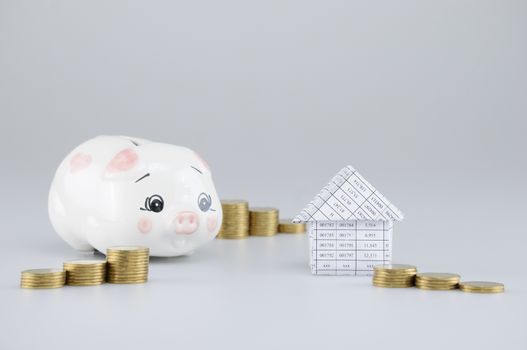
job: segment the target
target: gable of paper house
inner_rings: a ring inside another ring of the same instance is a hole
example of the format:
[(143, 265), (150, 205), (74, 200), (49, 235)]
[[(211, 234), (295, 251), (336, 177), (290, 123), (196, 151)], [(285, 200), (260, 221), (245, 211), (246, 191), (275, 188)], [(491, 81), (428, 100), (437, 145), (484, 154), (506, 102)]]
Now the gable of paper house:
[(345, 221), (362, 220), (375, 221), (379, 220), (386, 221), (402, 221), (404, 217), (403, 213), (381, 193), (354, 169), (352, 166), (348, 165), (336, 174), (330, 181), (306, 206), (292, 221), (297, 222), (324, 221)]

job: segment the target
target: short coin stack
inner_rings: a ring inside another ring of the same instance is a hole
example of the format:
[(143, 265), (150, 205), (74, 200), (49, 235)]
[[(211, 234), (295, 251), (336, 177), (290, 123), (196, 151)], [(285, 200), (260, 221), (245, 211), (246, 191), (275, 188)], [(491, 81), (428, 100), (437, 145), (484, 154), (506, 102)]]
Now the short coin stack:
[(272, 236), (276, 234), (278, 229), (279, 219), (279, 213), (278, 209), (274, 208), (264, 207), (256, 207), (250, 209), (250, 235), (255, 236)]
[(142, 283), (146, 282), (148, 278), (149, 256), (149, 249), (145, 247), (123, 246), (116, 247), (107, 248), (107, 282), (119, 284)]
[(416, 276), (416, 287), (421, 289), (432, 290), (449, 290), (458, 288), (458, 284), (460, 280), (460, 276), (456, 274), (448, 273), (438, 273), (431, 272), (427, 273), (418, 273)]
[(248, 237), (249, 233), (249, 206), (247, 201), (241, 200), (222, 200), (221, 202), (223, 214), (223, 218), (222, 225), (217, 237), (227, 239), (240, 239)]
[(106, 277), (106, 261), (102, 260), (76, 260), (72, 261), (64, 262), (63, 266), (66, 273), (66, 284), (74, 286), (90, 286), (104, 284)]
[(386, 264), (384, 265), (380, 265), (374, 266), (373, 285), (378, 287), (391, 288), (406, 288), (414, 286), (415, 277), (417, 272), (417, 268), (411, 265), (395, 264)]
[(465, 282), (459, 282), (459, 289), (464, 292), (475, 293), (499, 293), (504, 292), (504, 284), (495, 282), (475, 281), (469, 281)]
[(65, 283), (66, 275), (65, 271), (58, 269), (34, 269), (22, 271), (21, 276), (21, 288), (35, 289), (50, 288), (58, 288), (63, 287)]
[(278, 232), (283, 233), (304, 233), (306, 230), (306, 224), (304, 223), (294, 223), (293, 224), (292, 219), (283, 219), (279, 221), (278, 230)]

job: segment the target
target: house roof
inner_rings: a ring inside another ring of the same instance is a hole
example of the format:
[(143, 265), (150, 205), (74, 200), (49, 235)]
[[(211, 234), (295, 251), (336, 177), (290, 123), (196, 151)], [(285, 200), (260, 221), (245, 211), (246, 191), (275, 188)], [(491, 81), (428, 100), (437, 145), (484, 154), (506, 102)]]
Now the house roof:
[(405, 215), (396, 207), (357, 172), (352, 166), (348, 165), (336, 174), (330, 181), (308, 204), (294, 219), (295, 222), (313, 221), (322, 220), (336, 221), (343, 220), (376, 220), (401, 221)]

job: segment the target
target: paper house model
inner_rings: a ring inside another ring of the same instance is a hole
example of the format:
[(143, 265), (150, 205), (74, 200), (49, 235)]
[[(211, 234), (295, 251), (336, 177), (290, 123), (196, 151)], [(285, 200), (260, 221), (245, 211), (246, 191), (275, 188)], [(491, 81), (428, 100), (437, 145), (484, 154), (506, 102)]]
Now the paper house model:
[(403, 214), (389, 201), (368, 182), (352, 166), (347, 166), (340, 171), (309, 203), (294, 219), (295, 222), (306, 222), (310, 244), (310, 264), (313, 274), (340, 275), (372, 275), (374, 265), (391, 263), (393, 222), (403, 220)]

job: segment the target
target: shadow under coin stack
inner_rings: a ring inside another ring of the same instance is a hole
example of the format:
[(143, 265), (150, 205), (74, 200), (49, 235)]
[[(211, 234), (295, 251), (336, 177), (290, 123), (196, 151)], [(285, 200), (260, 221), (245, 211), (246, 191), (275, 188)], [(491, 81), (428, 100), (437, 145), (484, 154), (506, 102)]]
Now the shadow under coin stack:
[(117, 284), (145, 283), (148, 279), (149, 255), (149, 249), (145, 247), (123, 246), (113, 247), (107, 249), (107, 282)]
[(216, 238), (229, 239), (242, 239), (248, 237), (249, 233), (249, 206), (247, 201), (241, 200), (222, 200), (221, 202), (223, 214), (222, 226)]
[(58, 288), (63, 287), (65, 283), (66, 275), (65, 271), (58, 269), (34, 269), (22, 271), (21, 276), (21, 288), (33, 289), (54, 288)]
[(278, 229), (279, 221), (279, 210), (275, 208), (261, 207), (250, 208), (250, 235), (255, 236), (271, 236), (276, 235)]
[(304, 233), (306, 230), (306, 224), (304, 223), (294, 223), (293, 224), (292, 219), (283, 219), (279, 221), (278, 230), (279, 233)]
[(91, 286), (103, 284), (106, 278), (106, 261), (102, 260), (76, 260), (62, 263), (65, 271), (66, 271), (66, 284), (73, 286)]
[(388, 264), (384, 265), (378, 265), (374, 266), (373, 285), (378, 287), (389, 288), (404, 288), (413, 287), (415, 283), (415, 277), (417, 272), (417, 268), (411, 265), (395, 264)]
[(450, 290), (458, 288), (458, 284), (460, 280), (460, 276), (456, 274), (448, 273), (435, 273), (432, 272), (428, 273), (420, 273), (416, 275), (416, 287), (421, 289), (432, 290)]

